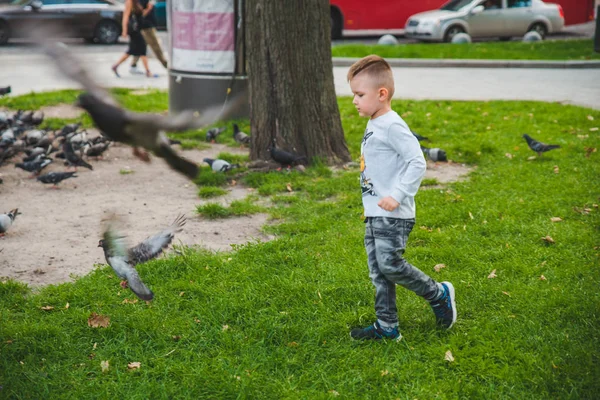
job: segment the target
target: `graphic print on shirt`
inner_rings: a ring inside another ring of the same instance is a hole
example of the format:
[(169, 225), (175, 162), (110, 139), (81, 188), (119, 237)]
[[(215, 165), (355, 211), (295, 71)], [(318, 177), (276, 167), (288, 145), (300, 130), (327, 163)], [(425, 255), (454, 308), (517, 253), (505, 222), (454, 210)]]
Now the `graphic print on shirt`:
[(362, 193), (363, 196), (369, 195), (373, 196), (377, 196), (375, 189), (373, 185), (370, 180), (366, 178), (365, 172), (366, 168), (366, 165), (364, 157), (364, 146), (366, 145), (367, 141), (373, 134), (373, 132), (368, 132), (365, 129), (365, 134), (362, 141), (361, 146), (360, 169), (361, 172), (360, 181)]

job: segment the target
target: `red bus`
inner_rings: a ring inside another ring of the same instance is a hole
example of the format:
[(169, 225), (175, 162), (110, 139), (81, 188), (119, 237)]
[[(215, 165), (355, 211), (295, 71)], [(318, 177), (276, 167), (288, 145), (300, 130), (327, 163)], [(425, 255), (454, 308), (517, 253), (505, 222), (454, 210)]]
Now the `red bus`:
[[(344, 31), (381, 30), (403, 30), (407, 19), (413, 14), (438, 8), (448, 0), (330, 0), (330, 6), (332, 29), (332, 38), (340, 38)], [(561, 4), (565, 14), (565, 24), (574, 24), (587, 22), (594, 19), (594, 0), (545, 0), (549, 2)]]

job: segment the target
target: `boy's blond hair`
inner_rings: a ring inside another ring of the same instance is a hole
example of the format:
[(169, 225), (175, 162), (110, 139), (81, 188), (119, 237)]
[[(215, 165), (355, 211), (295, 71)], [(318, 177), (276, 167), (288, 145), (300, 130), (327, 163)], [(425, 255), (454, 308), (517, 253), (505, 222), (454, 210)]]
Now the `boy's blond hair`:
[(350, 82), (354, 77), (360, 73), (365, 73), (372, 79), (378, 88), (385, 87), (388, 91), (389, 95), (387, 100), (391, 100), (395, 89), (392, 70), (389, 64), (382, 57), (375, 55), (369, 55), (355, 62), (350, 68), (347, 75), (348, 82)]

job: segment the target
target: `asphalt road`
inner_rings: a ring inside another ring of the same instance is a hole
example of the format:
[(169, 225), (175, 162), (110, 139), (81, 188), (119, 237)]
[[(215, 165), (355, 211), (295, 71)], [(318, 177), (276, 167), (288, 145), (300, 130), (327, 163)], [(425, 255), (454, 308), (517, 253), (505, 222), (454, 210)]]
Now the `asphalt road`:
[[(406, 68), (394, 68), (396, 84), (396, 98), (464, 100), (491, 100), (495, 99), (510, 100), (534, 100), (575, 104), (600, 110), (600, 69), (531, 69), (509, 68)], [(11, 85), (15, 94), (70, 88), (77, 88), (76, 84), (60, 74), (34, 46), (26, 43), (16, 43), (0, 47), (0, 86)], [(102, 85), (110, 87), (150, 88), (167, 89), (169, 82), (167, 72), (155, 58), (149, 58), (152, 71), (159, 74), (159, 78), (146, 78), (145, 76), (129, 74), (127, 64), (120, 67), (121, 78), (115, 77), (110, 68), (127, 47), (126, 43), (111, 45), (92, 45), (76, 40), (68, 43), (85, 65)], [(335, 67), (333, 71), (337, 95), (342, 96), (351, 95), (346, 79), (347, 67)], [(167, 41), (167, 32), (158, 32), (164, 45)]]

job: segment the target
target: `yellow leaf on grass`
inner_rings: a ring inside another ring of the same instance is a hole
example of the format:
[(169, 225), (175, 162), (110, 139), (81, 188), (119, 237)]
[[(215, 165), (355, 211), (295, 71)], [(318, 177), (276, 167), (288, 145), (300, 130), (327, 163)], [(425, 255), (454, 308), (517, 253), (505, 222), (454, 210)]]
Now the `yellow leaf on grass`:
[(327, 391), (334, 396), (339, 396), (339, 393), (336, 391), (332, 389), (332, 390)]
[(138, 299), (129, 299), (127, 298), (122, 301), (122, 304), (136, 304), (138, 301)]
[(229, 326), (227, 325), (223, 325), (222, 327), (222, 331), (227, 331), (229, 328)]
[(447, 267), (446, 266), (445, 264), (437, 264), (434, 266), (434, 270), (437, 272), (438, 272), (442, 271), (440, 270)]
[(107, 360), (105, 361), (101, 361), (100, 365), (101, 367), (102, 372), (107, 372), (109, 369), (109, 361)]
[(286, 186), (287, 191), (289, 192), (293, 192), (292, 186), (291, 183), (287, 183)]
[(129, 363), (128, 364), (128, 369), (139, 369), (141, 367), (141, 363), (139, 362), (131, 362)]
[(527, 161), (531, 161), (536, 159), (536, 156), (531, 156), (527, 158)]
[(68, 309), (70, 306), (71, 305), (67, 302), (65, 306), (65, 309)]
[(496, 269), (495, 269), (486, 277), (489, 279), (495, 278), (497, 277), (496, 273)]
[(41, 310), (48, 311), (52, 310), (55, 308), (52, 306), (44, 306), (39, 308), (43, 309)]
[(108, 316), (98, 315), (97, 313), (93, 312), (90, 316), (88, 320), (88, 325), (91, 327), (96, 328), (101, 327), (105, 328), (109, 326), (110, 322), (110, 317)]
[(449, 350), (447, 351), (446, 351), (444, 359), (449, 362), (454, 362), (455, 360), (453, 356), (451, 351)]
[(553, 171), (555, 174), (559, 174), (559, 168), (558, 166), (554, 166)]
[(553, 244), (555, 243), (554, 239), (548, 235), (547, 236), (540, 238), (543, 240), (548, 243)]
[(598, 127), (595, 127), (588, 129), (593, 132), (597, 131), (600, 129)]
[(505, 291), (502, 291), (503, 294), (509, 297), (512, 297), (509, 295), (511, 294)]
[(385, 376), (389, 374), (389, 371), (387, 370), (382, 370), (381, 372), (381, 376)]
[(559, 222), (563, 221), (562, 218), (558, 217), (551, 217), (551, 222)]
[(470, 211), (469, 214), (470, 219), (472, 219), (473, 221), (474, 217)]
[(512, 159), (513, 157), (513, 155), (509, 153), (506, 153), (505, 156), (506, 157), (509, 159)]
[(540, 275), (539, 279), (543, 281), (545, 281), (548, 279), (543, 275), (544, 274)]
[(594, 119), (594, 117), (590, 115), (588, 115), (587, 118), (588, 120), (593, 121)]

